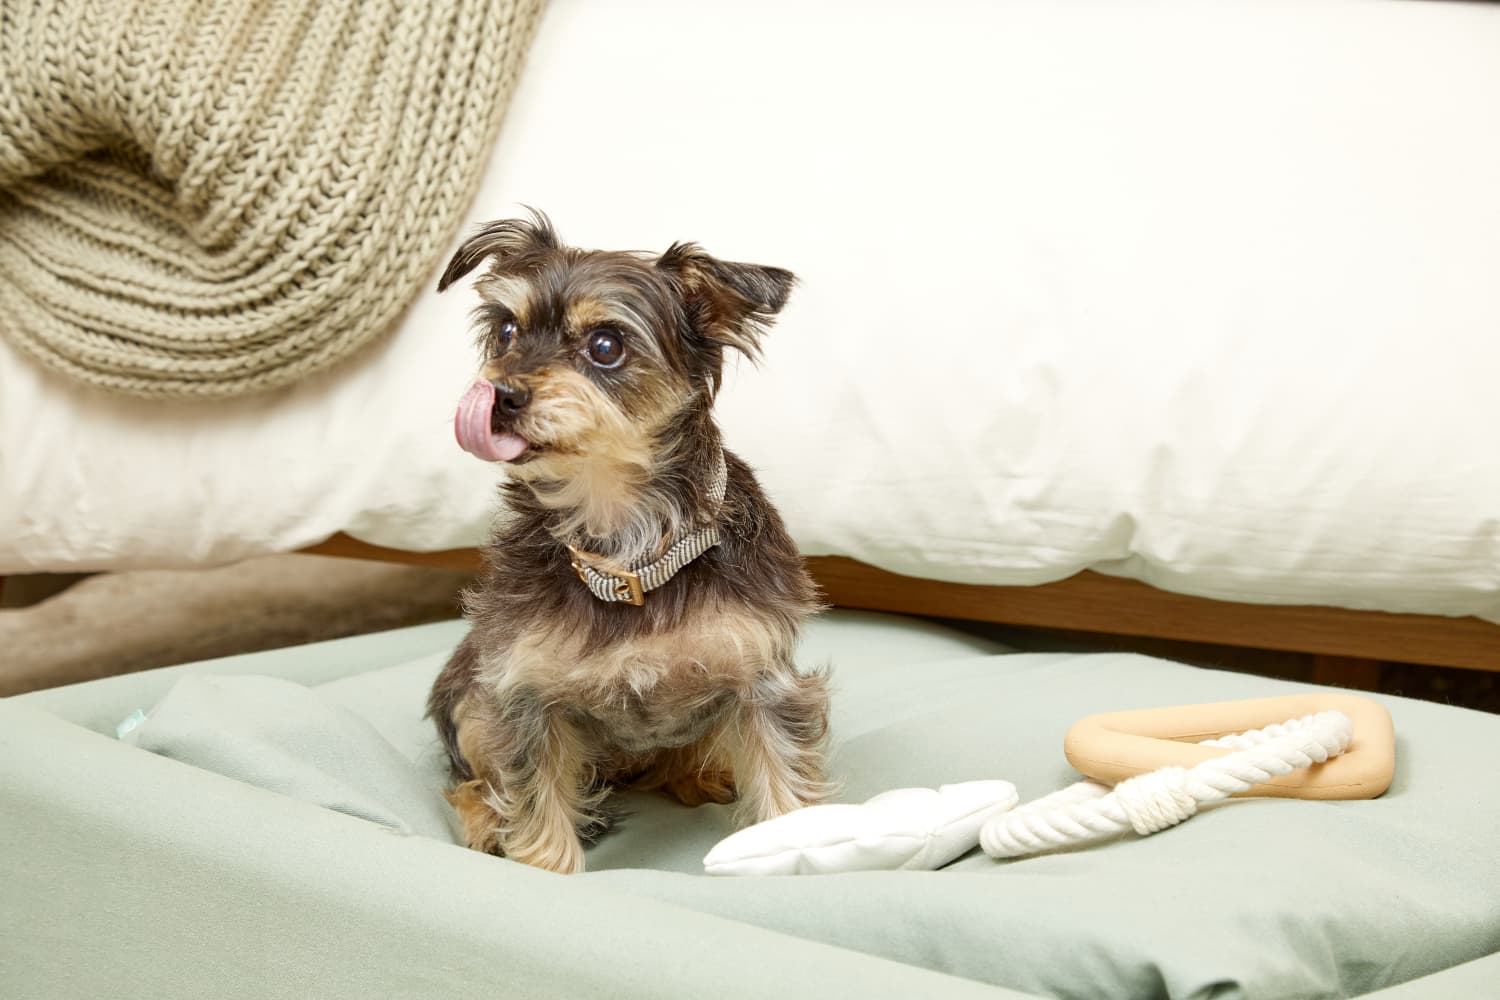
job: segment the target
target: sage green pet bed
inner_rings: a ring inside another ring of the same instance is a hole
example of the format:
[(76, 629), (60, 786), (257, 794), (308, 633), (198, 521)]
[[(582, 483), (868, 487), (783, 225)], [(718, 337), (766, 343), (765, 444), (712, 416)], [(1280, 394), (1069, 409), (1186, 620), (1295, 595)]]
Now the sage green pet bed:
[[(1500, 717), (1387, 697), (1399, 740), (1396, 783), (1372, 801), (1233, 800), (1160, 835), (1002, 864), (976, 852), (937, 872), (875, 872), (780, 878), (704, 877), (702, 855), (731, 829), (723, 807), (686, 808), (653, 796), (629, 796), (630, 818), (589, 851), (586, 875), (561, 877), (456, 847), (452, 817), (440, 793), (444, 763), (433, 730), (419, 717), (427, 685), (463, 631), (456, 622), (132, 675), (0, 701), (0, 993), (20, 997), (496, 997), (1041, 996), (1306, 997), (1358, 995), (1392, 986), (1391, 997), (1478, 995), (1500, 981), (1500, 800), (1486, 793)], [(1066, 727), (1086, 713), (1287, 693), (1306, 687), (1128, 655), (1011, 654), (991, 643), (911, 619), (838, 612), (819, 620), (805, 640), (804, 661), (832, 660), (836, 679), (833, 769), (849, 802), (886, 789), (1003, 777), (1032, 799), (1074, 779), (1059, 749)], [(116, 728), (140, 709), (146, 719), (119, 739)]]

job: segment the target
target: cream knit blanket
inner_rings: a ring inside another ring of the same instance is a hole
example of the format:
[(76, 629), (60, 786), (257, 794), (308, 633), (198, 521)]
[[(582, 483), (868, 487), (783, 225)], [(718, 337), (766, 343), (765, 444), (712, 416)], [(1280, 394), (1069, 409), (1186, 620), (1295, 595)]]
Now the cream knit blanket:
[(150, 397), (223, 397), (279, 387), (339, 361), (389, 330), (429, 276), (473, 196), (543, 0), (0, 0), (0, 332), (45, 365), (104, 389)]

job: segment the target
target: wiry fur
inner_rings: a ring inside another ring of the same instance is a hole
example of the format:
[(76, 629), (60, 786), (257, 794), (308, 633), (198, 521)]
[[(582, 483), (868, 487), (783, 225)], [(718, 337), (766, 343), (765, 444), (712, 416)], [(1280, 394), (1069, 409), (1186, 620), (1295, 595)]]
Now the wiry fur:
[[(582, 839), (607, 825), (606, 796), (612, 786), (660, 789), (690, 804), (739, 800), (742, 819), (762, 820), (822, 798), (828, 691), (824, 674), (801, 674), (791, 662), (799, 627), (818, 607), (816, 592), (779, 517), (742, 461), (725, 451), (728, 482), (721, 505), (709, 493), (722, 440), (710, 413), (727, 347), (755, 357), (763, 330), (784, 304), (794, 279), (785, 270), (719, 261), (692, 244), (676, 244), (660, 257), (563, 247), (545, 216), (529, 219), (489, 223), (459, 249), (439, 285), (443, 289), (488, 258), (490, 272), (476, 283), (484, 378), (530, 392), (525, 411), (493, 418), (534, 445), (512, 465), (504, 492), (508, 511), (486, 551), (486, 576), (466, 598), (471, 630), (435, 683), (428, 705), (448, 750), (456, 786), (450, 793), (470, 845), (561, 872), (582, 869)], [(712, 520), (722, 540), (648, 595), (643, 606), (599, 602), (574, 575), (565, 542), (623, 563), (657, 551), (664, 539)], [(618, 370), (593, 367), (579, 349), (599, 327), (618, 332), (628, 353)], [(517, 330), (507, 348), (496, 331), (513, 320)]]

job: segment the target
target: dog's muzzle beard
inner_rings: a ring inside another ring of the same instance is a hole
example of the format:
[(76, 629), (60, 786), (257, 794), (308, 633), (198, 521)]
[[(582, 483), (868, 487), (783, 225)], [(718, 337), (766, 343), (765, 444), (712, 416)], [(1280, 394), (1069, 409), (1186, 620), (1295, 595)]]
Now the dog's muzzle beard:
[[(715, 455), (707, 509), (696, 523), (676, 532), (663, 531), (655, 546), (633, 557), (613, 558), (587, 550), (576, 537), (568, 537), (566, 532), (555, 534), (567, 549), (571, 570), (594, 597), (603, 602), (643, 606), (648, 593), (669, 582), (681, 569), (721, 542), (718, 521), (727, 488), (728, 472), (725, 457), (720, 448)], [(479, 457), (517, 467), (532, 461), (548, 450), (526, 431), (527, 418), (535, 407), (531, 388), (518, 380), (495, 378), (476, 381), (461, 402), (455, 418), (455, 433), (461, 446)]]

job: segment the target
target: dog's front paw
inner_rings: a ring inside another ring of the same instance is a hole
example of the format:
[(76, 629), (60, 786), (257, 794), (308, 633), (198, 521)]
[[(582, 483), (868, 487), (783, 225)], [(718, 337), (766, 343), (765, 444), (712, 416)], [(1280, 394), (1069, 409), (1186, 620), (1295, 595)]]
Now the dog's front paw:
[(472, 849), (491, 854), (499, 853), (498, 837), (501, 821), (492, 804), (487, 784), (479, 780), (469, 780), (458, 785), (446, 792), (446, 797), (459, 816), (466, 844)]
[(575, 874), (583, 872), (585, 867), (584, 852), (582, 844), (574, 834), (565, 839), (553, 841), (536, 840), (515, 845), (502, 844), (503, 853), (507, 857), (531, 866), (562, 874)]
[(536, 821), (521, 824), (515, 829), (508, 829), (495, 805), (493, 793), (484, 781), (473, 780), (460, 784), (447, 792), (447, 798), (459, 815), (467, 845), (475, 850), (507, 857), (535, 867), (566, 874), (584, 871), (584, 853), (580, 838), (570, 829)]
[(505, 856), (531, 866), (563, 874), (581, 873), (584, 869), (584, 847), (575, 827), (566, 814), (559, 812), (525, 814), (501, 834), (499, 847)]
[(726, 770), (696, 772), (672, 778), (663, 785), (663, 790), (682, 804), (692, 807), (710, 803), (727, 804), (735, 802), (738, 797), (732, 773)]

